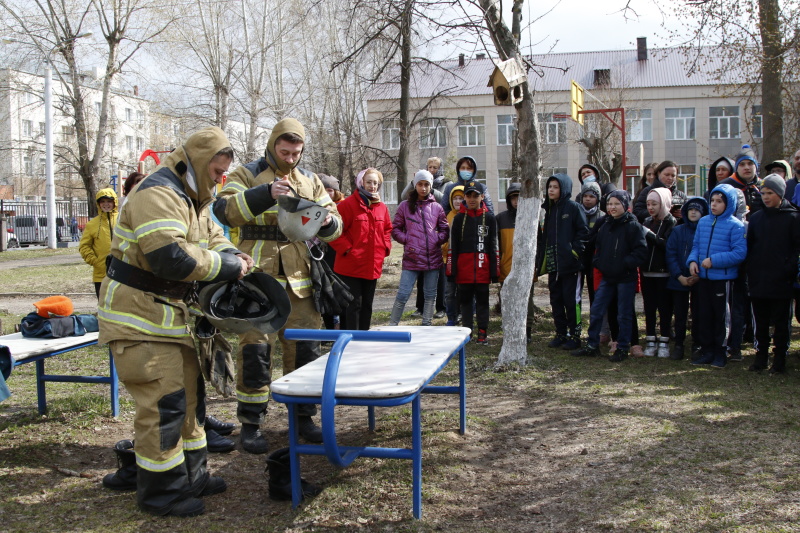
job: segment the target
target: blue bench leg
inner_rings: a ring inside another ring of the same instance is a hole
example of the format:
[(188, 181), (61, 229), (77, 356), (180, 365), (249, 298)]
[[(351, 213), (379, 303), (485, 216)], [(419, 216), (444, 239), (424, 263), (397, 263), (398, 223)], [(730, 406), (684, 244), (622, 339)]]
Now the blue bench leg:
[(114, 418), (118, 417), (119, 411), (119, 386), (118, 377), (114, 360), (110, 347), (108, 348), (109, 355), (109, 369), (110, 385), (111, 405), (112, 415)]
[(368, 416), (369, 430), (374, 432), (375, 428), (375, 410), (374, 406), (368, 406)]
[(38, 410), (40, 415), (45, 415), (47, 411), (46, 393), (45, 386), (45, 382), (43, 378), (45, 374), (44, 364), (44, 360), (38, 360), (35, 362), (36, 368), (36, 378)]
[(422, 450), (421, 427), (421, 394), (418, 394), (412, 403), (412, 482), (413, 514), (416, 519), (421, 519), (422, 513)]
[(461, 347), (459, 355), (459, 391), (460, 413), (460, 434), (464, 436), (466, 429), (466, 370), (465, 351), (465, 347)]

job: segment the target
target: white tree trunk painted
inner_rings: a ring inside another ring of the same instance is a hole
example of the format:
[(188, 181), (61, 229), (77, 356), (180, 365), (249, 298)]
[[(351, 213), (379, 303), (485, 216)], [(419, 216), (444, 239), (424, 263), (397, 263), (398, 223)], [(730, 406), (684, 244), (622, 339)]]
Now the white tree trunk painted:
[(527, 361), (526, 326), (528, 296), (532, 288), (535, 265), (538, 223), (542, 201), (539, 197), (528, 198), (520, 197), (517, 210), (516, 225), (513, 242), (514, 248), (512, 270), (505, 280), (501, 291), (503, 335), (503, 342), (496, 366), (503, 367), (513, 363), (525, 365)]

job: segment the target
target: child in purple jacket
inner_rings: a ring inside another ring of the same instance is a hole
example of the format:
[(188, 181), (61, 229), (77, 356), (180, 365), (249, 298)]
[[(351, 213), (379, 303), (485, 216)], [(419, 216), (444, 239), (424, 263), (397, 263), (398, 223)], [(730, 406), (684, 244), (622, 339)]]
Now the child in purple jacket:
[(396, 298), (392, 309), (389, 325), (398, 325), (417, 278), (421, 274), (423, 278), (425, 300), (423, 311), (422, 326), (430, 326), (435, 309), (435, 300), (439, 273), (443, 263), (441, 245), (448, 241), (449, 229), (444, 210), (431, 193), (432, 175), (426, 170), (419, 170), (412, 180), (413, 188), (409, 193), (408, 198), (399, 205), (393, 221), (392, 237), (404, 247), (401, 277)]

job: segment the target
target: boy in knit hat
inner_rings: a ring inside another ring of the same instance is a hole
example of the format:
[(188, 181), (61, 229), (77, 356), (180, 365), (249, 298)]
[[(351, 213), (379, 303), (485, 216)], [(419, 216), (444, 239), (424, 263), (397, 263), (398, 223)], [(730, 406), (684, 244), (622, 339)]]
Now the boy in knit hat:
[(738, 275), (739, 265), (745, 260), (747, 249), (744, 232), (744, 223), (734, 216), (737, 204), (737, 196), (734, 188), (727, 184), (720, 184), (711, 192), (711, 214), (700, 219), (694, 238), (692, 249), (686, 263), (692, 276), (699, 275), (698, 288), (698, 329), (702, 353), (701, 357), (691, 363), (698, 365), (709, 364), (722, 369), (727, 363), (727, 344), (730, 320), (729, 296), (732, 282)]
[(735, 173), (728, 178), (719, 182), (719, 184), (727, 184), (739, 189), (744, 193), (745, 199), (750, 215), (763, 208), (763, 204), (759, 190), (758, 183), (758, 162), (754, 152), (750, 145), (745, 144), (736, 158), (735, 163)]
[(581, 190), (578, 201), (583, 208), (586, 218), (589, 237), (583, 254), (582, 281), (586, 283), (588, 290), (590, 307), (594, 297), (594, 284), (592, 281), (592, 269), (591, 262), (594, 251), (594, 247), (593, 230), (598, 220), (606, 215), (600, 208), (601, 190), (599, 184), (595, 181), (584, 181)]
[(760, 185), (764, 208), (753, 215), (750, 220), (747, 235), (747, 257), (746, 268), (752, 307), (755, 319), (756, 357), (749, 370), (760, 371), (767, 367), (770, 338), (770, 327), (774, 326), (774, 357), (770, 373), (785, 373), (785, 363), (790, 337), (792, 286), (798, 274), (798, 257), (800, 253), (800, 212), (783, 197), (785, 192), (785, 181), (779, 174), (769, 174)]
[(616, 349), (609, 359), (613, 362), (620, 362), (627, 358), (630, 347), (638, 267), (645, 261), (647, 254), (647, 246), (642, 228), (635, 216), (628, 211), (630, 204), (630, 197), (627, 191), (615, 190), (609, 194), (606, 203), (606, 210), (609, 216), (598, 232), (596, 240), (596, 252), (593, 259), (593, 264), (603, 276), (590, 309), (590, 323), (586, 345), (582, 349), (571, 351), (572, 356), (599, 356), (600, 335), (604, 316), (611, 301), (617, 295), (619, 330)]

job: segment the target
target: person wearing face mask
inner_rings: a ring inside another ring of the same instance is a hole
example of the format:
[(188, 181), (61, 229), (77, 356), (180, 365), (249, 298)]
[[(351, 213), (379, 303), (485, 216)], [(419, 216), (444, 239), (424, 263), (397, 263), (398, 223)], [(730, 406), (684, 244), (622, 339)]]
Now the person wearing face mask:
[[(253, 255), (257, 269), (272, 276), (284, 285), (290, 298), (291, 313), (284, 327), (275, 335), (268, 336), (255, 329), (240, 335), (236, 361), (237, 371), (237, 414), (242, 426), (240, 438), (243, 449), (249, 453), (260, 454), (268, 452), (268, 444), (260, 429), (266, 415), (271, 381), (272, 360), (277, 340), (281, 343), (284, 375), (320, 357), (320, 343), (316, 341), (297, 341), (285, 339), (283, 331), (288, 328), (320, 329), (322, 317), (315, 307), (310, 269), (311, 260), (309, 249), (304, 241), (291, 241), (278, 227), (278, 198), (282, 195), (296, 196), (316, 203), (329, 210), (315, 238), (330, 243), (341, 235), (341, 217), (318, 175), (298, 166), (305, 147), (305, 129), (297, 119), (285, 118), (274, 126), (263, 157), (239, 167), (230, 174), (214, 205), (214, 213), (226, 225), (240, 228), (240, 247)], [(312, 422), (317, 408), (312, 404), (299, 404), (297, 423), (300, 436), (311, 442), (322, 442), (322, 431)]]
[(346, 310), (342, 323), (342, 329), (355, 330), (370, 330), (374, 295), (377, 282), (381, 275), (384, 260), (391, 252), (391, 235), (392, 225), (389, 212), (385, 204), (381, 201), (380, 192), (383, 181), (382, 173), (374, 168), (367, 168), (359, 173), (356, 178), (356, 191), (337, 206), (343, 222), (343, 228), (341, 237), (331, 242), (330, 246), (337, 252), (333, 269), (347, 285), (354, 298)]
[(586, 163), (579, 168), (578, 177), (580, 185), (579, 192), (575, 198), (575, 202), (581, 203), (582, 189), (584, 183), (596, 183), (600, 186), (600, 173), (598, 167), (590, 163)]
[(233, 159), (230, 143), (221, 128), (209, 127), (198, 131), (165, 158), (161, 165), (131, 193), (116, 225), (110, 251), (111, 260), (100, 290), (99, 321), (99, 344), (109, 344), (119, 376), (137, 406), (134, 418), (137, 503), (143, 511), (160, 516), (197, 516), (205, 511), (201, 498), (226, 491), (225, 480), (208, 474), (206, 435), (200, 422), (205, 419), (205, 390), (194, 339), (189, 329), (190, 307), (194, 301), (195, 282), (212, 282), (241, 279), (253, 265), (252, 259), (234, 247), (207, 215), (215, 185), (221, 182)]
[[(458, 160), (456, 164), (457, 178), (455, 182), (447, 184), (444, 190), (442, 198), (440, 202), (447, 216), (451, 209), (450, 202), (450, 193), (453, 188), (458, 185), (465, 187), (468, 182), (475, 180), (478, 172), (476, 160), (469, 156), (464, 156)], [(483, 183), (477, 182), (483, 197), (483, 202), (490, 213), (494, 214), (493, 204), (488, 189)]]
[(677, 163), (668, 160), (660, 163), (656, 170), (656, 177), (652, 185), (646, 188), (637, 196), (637, 202), (634, 204), (633, 213), (641, 224), (649, 215), (646, 203), (650, 191), (655, 188), (664, 187), (670, 190), (672, 197), (672, 205), (670, 209), (670, 214), (677, 219), (680, 219), (680, 211), (687, 199), (686, 194), (677, 187), (678, 167)]
[(96, 295), (99, 297), (101, 283), (106, 273), (106, 258), (110, 251), (114, 228), (118, 217), (117, 202), (117, 196), (113, 189), (107, 188), (97, 191), (96, 200), (99, 214), (87, 223), (79, 245), (79, 251), (84, 261), (93, 267), (93, 279)]

